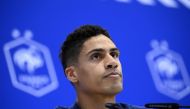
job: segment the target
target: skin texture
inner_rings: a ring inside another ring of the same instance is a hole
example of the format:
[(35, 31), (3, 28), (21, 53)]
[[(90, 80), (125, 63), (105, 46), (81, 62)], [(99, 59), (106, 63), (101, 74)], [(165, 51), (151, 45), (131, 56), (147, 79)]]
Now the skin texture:
[(111, 40), (105, 36), (101, 34), (91, 38), (84, 42), (82, 49), (79, 55), (78, 62), (77, 64), (66, 68), (65, 72), (66, 72), (67, 77), (74, 85), (76, 89), (77, 93), (78, 104), (79, 104), (82, 109), (106, 109), (105, 107), (105, 103), (114, 103), (115, 101), (115, 95), (120, 92), (123, 88), (122, 83), (122, 72), (121, 65), (119, 59), (119, 51)]

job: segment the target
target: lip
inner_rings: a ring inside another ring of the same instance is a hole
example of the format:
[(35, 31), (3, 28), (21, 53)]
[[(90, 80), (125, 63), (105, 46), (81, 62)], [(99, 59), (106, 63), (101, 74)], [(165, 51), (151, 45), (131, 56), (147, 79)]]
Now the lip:
[(112, 77), (110, 78), (115, 78), (122, 77), (121, 73), (115, 72), (111, 72), (107, 74), (103, 77), (105, 78)]

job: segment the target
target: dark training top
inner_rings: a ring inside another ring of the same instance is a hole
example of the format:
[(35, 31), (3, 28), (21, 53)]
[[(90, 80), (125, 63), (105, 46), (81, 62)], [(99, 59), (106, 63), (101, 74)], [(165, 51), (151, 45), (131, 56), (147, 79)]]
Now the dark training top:
[[(108, 104), (105, 106), (109, 109), (147, 109), (147, 108), (135, 106), (127, 104), (121, 103), (117, 103), (115, 104)], [(55, 109), (81, 109), (77, 103), (76, 103), (71, 107), (65, 107), (59, 106)]]

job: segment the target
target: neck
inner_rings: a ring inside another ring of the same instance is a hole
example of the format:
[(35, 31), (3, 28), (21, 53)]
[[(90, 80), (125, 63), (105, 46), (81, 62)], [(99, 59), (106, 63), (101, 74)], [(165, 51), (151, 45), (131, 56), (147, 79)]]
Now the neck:
[(107, 109), (105, 106), (106, 103), (115, 103), (115, 95), (109, 96), (99, 95), (95, 95), (82, 93), (78, 93), (78, 103), (81, 109)]

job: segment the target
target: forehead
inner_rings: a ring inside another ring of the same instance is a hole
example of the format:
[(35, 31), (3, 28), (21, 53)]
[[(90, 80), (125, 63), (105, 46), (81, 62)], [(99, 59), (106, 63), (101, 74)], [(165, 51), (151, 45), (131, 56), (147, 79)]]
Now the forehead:
[(94, 37), (92, 37), (85, 42), (84, 42), (81, 52), (83, 53), (87, 53), (94, 49), (100, 48), (106, 50), (110, 50), (112, 48), (116, 48), (115, 44), (107, 37), (105, 35), (99, 34), (101, 35), (98, 35)]

